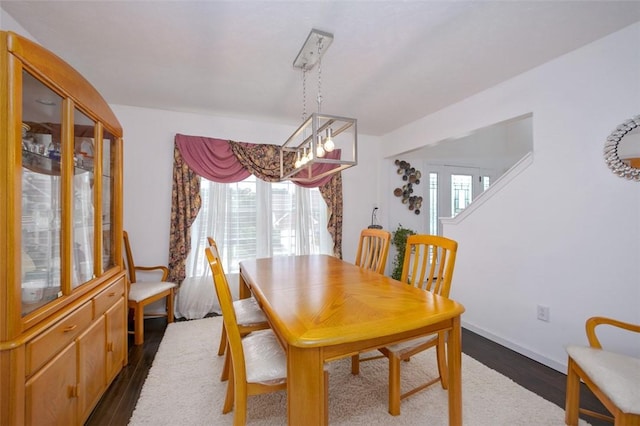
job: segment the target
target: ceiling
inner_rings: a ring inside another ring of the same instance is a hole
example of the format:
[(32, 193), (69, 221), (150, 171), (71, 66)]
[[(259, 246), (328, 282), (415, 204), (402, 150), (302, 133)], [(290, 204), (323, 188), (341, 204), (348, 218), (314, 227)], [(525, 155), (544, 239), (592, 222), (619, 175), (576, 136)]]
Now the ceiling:
[[(73, 66), (100, 91), (108, 103), (256, 119), (293, 125), (300, 123), (303, 109), (302, 72), (291, 65), (312, 27), (334, 34), (334, 39), (322, 61), (321, 91), (323, 96), (322, 112), (357, 118), (360, 134), (382, 135), (640, 20), (640, 1), (198, 1), (0, 1), (0, 6), (38, 41)], [(307, 78), (306, 113), (315, 112), (318, 77), (314, 70)]]

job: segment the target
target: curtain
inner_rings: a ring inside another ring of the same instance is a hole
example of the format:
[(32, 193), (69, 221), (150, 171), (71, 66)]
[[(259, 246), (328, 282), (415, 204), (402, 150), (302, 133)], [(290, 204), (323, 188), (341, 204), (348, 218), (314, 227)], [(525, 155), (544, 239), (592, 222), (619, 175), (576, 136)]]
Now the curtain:
[[(185, 262), (190, 250), (190, 228), (198, 213), (201, 201), (199, 196), (200, 186), (199, 176), (218, 182), (227, 183), (240, 181), (252, 174), (259, 178), (270, 182), (279, 180), (280, 147), (275, 145), (242, 143), (217, 139), (176, 134), (175, 143), (169, 257), (170, 280), (180, 283), (185, 279)], [(341, 173), (335, 173), (306, 186), (318, 186), (330, 212), (329, 222), (327, 226), (334, 243), (334, 255), (341, 258), (342, 222), (342, 184)], [(294, 154), (288, 153), (284, 160), (290, 163)]]
[(170, 272), (168, 280), (180, 284), (185, 277), (185, 260), (190, 250), (190, 228), (198, 213), (201, 205), (200, 192), (200, 177), (186, 164), (177, 146), (174, 150), (174, 162), (170, 234), (170, 242), (168, 268)]

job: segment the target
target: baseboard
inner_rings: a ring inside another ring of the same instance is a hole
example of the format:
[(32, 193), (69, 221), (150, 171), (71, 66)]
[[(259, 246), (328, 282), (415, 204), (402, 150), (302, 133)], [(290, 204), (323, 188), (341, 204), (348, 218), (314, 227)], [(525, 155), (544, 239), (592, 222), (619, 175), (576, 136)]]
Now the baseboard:
[(542, 364), (547, 366), (566, 375), (567, 368), (566, 364), (563, 364), (532, 351), (494, 334), (461, 320), (461, 326), (466, 329), (503, 346)]

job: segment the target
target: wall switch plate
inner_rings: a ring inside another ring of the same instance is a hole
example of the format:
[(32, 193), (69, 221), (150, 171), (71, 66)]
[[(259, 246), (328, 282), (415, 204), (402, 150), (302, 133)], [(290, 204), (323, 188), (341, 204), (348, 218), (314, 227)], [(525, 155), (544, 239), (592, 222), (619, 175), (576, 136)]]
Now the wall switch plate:
[(537, 305), (537, 319), (542, 321), (549, 322), (550, 322), (550, 310), (549, 306)]

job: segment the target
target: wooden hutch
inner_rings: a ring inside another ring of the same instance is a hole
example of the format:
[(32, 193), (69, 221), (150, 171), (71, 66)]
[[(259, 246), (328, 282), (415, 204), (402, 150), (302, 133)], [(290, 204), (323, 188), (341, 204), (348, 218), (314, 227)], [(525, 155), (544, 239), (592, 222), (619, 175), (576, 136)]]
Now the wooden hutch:
[(84, 423), (107, 388), (127, 362), (127, 290), (122, 260), (122, 128), (106, 102), (90, 83), (57, 56), (38, 45), (11, 32), (0, 33), (0, 260), (0, 425), (79, 425)]

